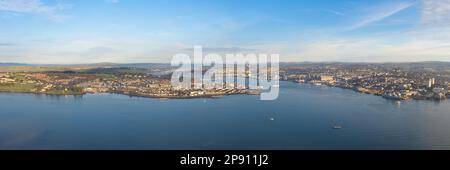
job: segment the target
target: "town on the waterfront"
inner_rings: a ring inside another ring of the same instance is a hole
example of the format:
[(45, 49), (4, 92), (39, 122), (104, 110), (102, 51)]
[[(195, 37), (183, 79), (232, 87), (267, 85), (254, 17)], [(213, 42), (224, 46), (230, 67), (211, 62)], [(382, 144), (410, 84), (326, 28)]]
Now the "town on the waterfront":
[(170, 76), (158, 76), (142, 72), (135, 70), (142, 70), (135, 68), (96, 68), (92, 70), (71, 71), (29, 72), (6, 72), (0, 73), (0, 92), (25, 93), (30, 93), (54, 95), (81, 95), (89, 93), (112, 93), (143, 97), (158, 98), (187, 98), (212, 97), (236, 94), (254, 94), (257, 92), (244, 89), (233, 88), (231, 89), (185, 89), (173, 89), (171, 83)]
[(387, 63), (383, 64), (371, 63), (314, 63), (292, 64), (287, 64), (281, 69), (280, 74), (282, 80), (292, 81), (300, 83), (309, 83), (317, 85), (325, 85), (354, 90), (363, 93), (378, 95), (387, 99), (400, 100), (414, 99), (421, 100), (444, 100), (450, 98), (450, 74), (449, 63), (441, 62), (423, 62), (421, 63)]
[[(241, 88), (186, 89), (182, 90), (173, 88), (170, 79), (173, 68), (169, 65), (163, 65), (156, 68), (149, 66), (143, 67), (138, 65), (114, 66), (102, 66), (79, 69), (70, 68), (58, 70), (46, 68), (52, 71), (33, 71), (29, 69), (13, 70), (1, 69), (0, 78), (0, 92), (29, 93), (56, 95), (82, 95), (88, 93), (113, 93), (134, 96), (157, 98), (199, 98), (238, 94), (259, 94), (259, 91), (246, 88), (248, 84), (240, 84)], [(416, 99), (421, 100), (444, 100), (450, 98), (450, 63), (424, 63), (388, 63), (384, 64), (368, 63), (282, 63), (280, 70), (280, 80), (319, 85), (324, 85), (354, 90), (363, 93), (378, 95), (387, 99), (398, 100)], [(234, 71), (233, 76), (252, 77), (252, 72), (247, 69)]]

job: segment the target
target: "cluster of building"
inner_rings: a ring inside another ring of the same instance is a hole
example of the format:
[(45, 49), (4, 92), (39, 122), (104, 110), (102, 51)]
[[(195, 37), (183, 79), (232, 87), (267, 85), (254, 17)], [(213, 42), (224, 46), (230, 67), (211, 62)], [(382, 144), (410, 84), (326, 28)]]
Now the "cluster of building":
[(11, 78), (9, 74), (0, 74), (0, 83), (4, 83), (2, 84), (9, 83), (15, 83), (15, 79)]
[[(349, 89), (364, 93), (379, 95), (389, 99), (402, 100), (411, 99), (434, 100), (442, 100), (450, 97), (450, 66), (432, 68), (428, 68), (421, 65), (410, 67), (405, 63), (406, 67), (399, 67), (391, 65), (379, 64), (344, 64), (340, 63), (324, 64), (310, 64), (290, 64), (281, 66), (279, 78), (281, 80), (332, 86)], [(0, 91), (7, 91), (9, 87), (26, 91), (36, 93), (69, 95), (91, 93), (115, 93), (136, 96), (163, 98), (182, 98), (207, 97), (237, 94), (259, 94), (258, 90), (254, 91), (245, 87), (245, 82), (239, 82), (238, 78), (234, 84), (225, 84), (220, 88), (184, 89), (179, 89), (171, 84), (170, 77), (143, 72), (135, 73), (131, 73), (119, 71), (113, 71), (105, 73), (98, 71), (92, 72), (49, 72), (35, 73), (31, 72), (9, 73), (0, 73)], [(238, 77), (252, 79), (263, 76), (269, 76), (255, 73), (250, 70), (243, 69), (237, 71), (236, 75), (233, 70), (226, 72), (218, 72), (227, 77)], [(27, 86), (14, 87), (13, 84), (27, 84)], [(207, 84), (213, 86), (216, 84)]]
[[(240, 89), (236, 88), (230, 89), (221, 88), (215, 89), (190, 89), (179, 90), (172, 88), (170, 79), (164, 78), (142, 73), (132, 74), (125, 73), (109, 74), (84, 74), (57, 72), (50, 72), (48, 73), (6, 73), (0, 75), (0, 85), (5, 84), (24, 83), (33, 84), (35, 88), (31, 89), (26, 89), (26, 92), (49, 94), (74, 95), (90, 93), (111, 93), (124, 94), (132, 96), (136, 96), (162, 98), (182, 98), (209, 97), (236, 94), (245, 94), (250, 93), (245, 89)], [(20, 79), (13, 77), (20, 77)]]
[(379, 95), (389, 99), (402, 100), (411, 99), (434, 100), (442, 100), (450, 97), (450, 73), (447, 71), (432, 71), (404, 69), (393, 67), (391, 68), (381, 65), (325, 65), (303, 66), (287, 67), (282, 69), (281, 76), (283, 80), (293, 81), (301, 83), (310, 83), (318, 85), (325, 85), (344, 88), (348, 89), (352, 89), (359, 92)]

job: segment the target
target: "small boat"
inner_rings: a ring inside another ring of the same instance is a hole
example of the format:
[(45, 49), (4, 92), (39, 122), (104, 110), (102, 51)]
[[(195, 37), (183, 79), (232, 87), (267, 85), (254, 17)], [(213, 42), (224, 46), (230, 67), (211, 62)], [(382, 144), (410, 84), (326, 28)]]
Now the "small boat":
[(342, 126), (339, 126), (337, 125), (333, 127), (333, 129), (338, 130), (338, 129), (342, 129)]

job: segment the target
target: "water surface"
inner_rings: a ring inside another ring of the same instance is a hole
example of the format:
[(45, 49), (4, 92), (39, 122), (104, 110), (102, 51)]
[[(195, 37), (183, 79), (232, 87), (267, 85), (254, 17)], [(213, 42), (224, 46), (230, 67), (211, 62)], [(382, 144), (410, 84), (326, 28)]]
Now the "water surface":
[[(174, 99), (168, 100), (143, 98), (112, 94), (92, 94), (81, 96), (49, 96), (43, 95), (0, 93), (0, 149), (450, 149), (450, 101), (409, 101), (397, 102), (384, 99), (378, 96), (357, 93), (350, 90), (321, 86), (303, 85), (282, 81), (279, 100), (273, 101), (260, 101), (259, 96), (243, 95), (227, 96), (216, 99)], [(343, 126), (340, 130), (333, 130), (335, 125)]]

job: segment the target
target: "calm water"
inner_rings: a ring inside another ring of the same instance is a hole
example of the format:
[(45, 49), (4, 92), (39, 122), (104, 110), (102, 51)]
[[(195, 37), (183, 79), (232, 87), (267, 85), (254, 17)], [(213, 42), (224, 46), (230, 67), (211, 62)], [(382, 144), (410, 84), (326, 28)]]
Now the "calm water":
[[(0, 94), (0, 149), (7, 149), (450, 149), (450, 102), (416, 101), (407, 101), (399, 103), (371, 95), (361, 94), (348, 90), (283, 82), (280, 97), (275, 101), (260, 101), (258, 96), (241, 95), (237, 96), (228, 96), (217, 99), (168, 100), (141, 98), (110, 94), (98, 94), (79, 97), (50, 96), (27, 94)], [(336, 125), (344, 127), (339, 130), (331, 129)]]

